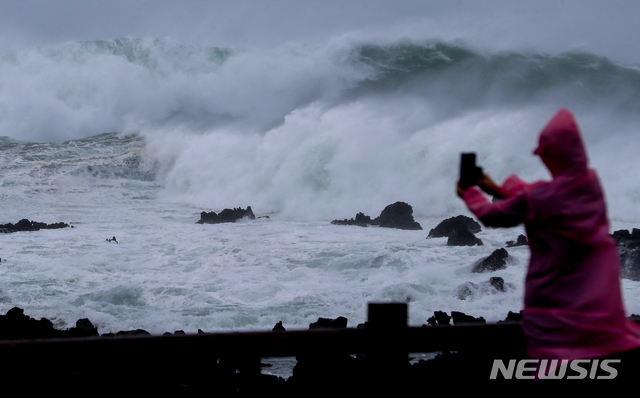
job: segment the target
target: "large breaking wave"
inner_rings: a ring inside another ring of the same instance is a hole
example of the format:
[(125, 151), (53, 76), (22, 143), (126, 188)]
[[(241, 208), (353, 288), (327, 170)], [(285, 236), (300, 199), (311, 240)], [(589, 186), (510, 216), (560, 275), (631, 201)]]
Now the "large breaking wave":
[(72, 42), (50, 47), (3, 53), (0, 62), (0, 135), (23, 141), (58, 141), (88, 137), (107, 132), (139, 135), (145, 138), (144, 163), (164, 187), (162, 198), (214, 209), (250, 205), (260, 213), (276, 212), (293, 219), (320, 219), (352, 217), (359, 210), (375, 215), (387, 204), (404, 199), (419, 214), (438, 216), (464, 211), (453, 192), (459, 152), (473, 150), (486, 170), (499, 180), (516, 171), (525, 179), (547, 178), (545, 170), (531, 154), (538, 132), (559, 106), (575, 112), (586, 139), (591, 161), (601, 174), (614, 218), (640, 221), (640, 180), (628, 172), (637, 167), (640, 96), (640, 70), (590, 53), (539, 54), (516, 52), (484, 52), (458, 43), (426, 42), (360, 43), (337, 39), (319, 48), (293, 44), (270, 50), (243, 50), (193, 46), (160, 39), (123, 39), (110, 41)]

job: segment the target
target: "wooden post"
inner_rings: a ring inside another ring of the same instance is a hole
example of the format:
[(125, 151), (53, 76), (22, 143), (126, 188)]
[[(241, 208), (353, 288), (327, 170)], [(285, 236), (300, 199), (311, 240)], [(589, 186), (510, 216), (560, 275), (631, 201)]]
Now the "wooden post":
[(407, 331), (407, 303), (370, 303), (368, 307), (368, 320), (366, 328), (371, 340), (371, 350), (365, 354), (372, 378), (373, 387), (377, 385), (393, 388), (401, 383), (401, 377), (405, 372), (408, 365), (408, 355), (405, 335)]

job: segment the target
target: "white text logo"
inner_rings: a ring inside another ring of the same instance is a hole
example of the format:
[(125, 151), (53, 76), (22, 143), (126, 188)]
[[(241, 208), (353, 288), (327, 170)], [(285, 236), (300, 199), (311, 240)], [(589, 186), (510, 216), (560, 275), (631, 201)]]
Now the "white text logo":
[(618, 375), (618, 371), (611, 365), (622, 362), (620, 359), (615, 360), (611, 359), (605, 360), (594, 359), (566, 360), (531, 359), (515, 360), (509, 360), (506, 366), (503, 360), (495, 359), (491, 370), (490, 379), (497, 379), (499, 374), (505, 379), (551, 379), (609, 379), (613, 379)]

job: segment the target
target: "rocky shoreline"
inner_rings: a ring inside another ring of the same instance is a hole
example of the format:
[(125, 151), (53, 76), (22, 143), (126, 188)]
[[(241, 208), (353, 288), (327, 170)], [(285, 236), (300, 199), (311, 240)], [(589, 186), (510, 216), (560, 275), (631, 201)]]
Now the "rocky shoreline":
[[(59, 345), (69, 338), (76, 338), (73, 342), (80, 342), (85, 338), (111, 339), (115, 336), (126, 336), (149, 333), (141, 329), (101, 335), (88, 319), (77, 320), (75, 327), (57, 331), (45, 317), (39, 320), (28, 317), (21, 308), (13, 308), (4, 315), (0, 315), (0, 371), (3, 376), (3, 387), (9, 391), (18, 389), (25, 393), (47, 393), (62, 389), (74, 395), (84, 395), (90, 391), (119, 395), (146, 394), (212, 394), (220, 396), (267, 396), (272, 393), (281, 396), (339, 396), (386, 393), (395, 395), (423, 394), (427, 391), (451, 389), (461, 393), (471, 393), (481, 388), (534, 388), (528, 380), (492, 380), (488, 377), (495, 359), (517, 360), (526, 358), (523, 344), (515, 343), (518, 339), (490, 349), (481, 345), (455, 352), (439, 351), (434, 358), (411, 363), (410, 358), (377, 353), (375, 357), (366, 353), (346, 354), (337, 349), (324, 349), (320, 351), (311, 347), (299, 345), (292, 377), (285, 378), (255, 371), (256, 367), (268, 367), (269, 363), (258, 363), (247, 357), (219, 357), (197, 349), (161, 352), (144, 348), (146, 340), (122, 340), (138, 357), (111, 355), (104, 348), (92, 350), (95, 345), (85, 345), (81, 352), (70, 345), (64, 345), (65, 358), (48, 358), (23, 348), (16, 356), (12, 347), (18, 345), (17, 340), (32, 340), (53, 339)], [(448, 326), (453, 333), (459, 325), (486, 324), (484, 319), (457, 312), (436, 311), (422, 328)], [(309, 330), (347, 329), (347, 318), (339, 317), (334, 319), (320, 318), (309, 326)], [(509, 312), (506, 318), (498, 323), (518, 324), (522, 318), (520, 313)], [(285, 332), (281, 321), (272, 328), (272, 333)], [(355, 328), (368, 328), (368, 322)], [(181, 330), (170, 334), (185, 334)]]
[[(455, 385), (463, 374), (465, 381), (478, 386), (486, 386), (488, 369), (497, 354), (478, 346), (478, 350), (463, 352), (440, 352), (435, 358), (411, 364), (408, 360), (394, 372), (389, 373), (389, 367), (380, 367), (362, 354), (352, 355), (329, 353), (325, 355), (299, 355), (291, 377), (286, 379), (266, 374), (248, 376), (242, 369), (246, 365), (241, 358), (220, 358), (201, 356), (202, 363), (193, 364), (154, 362), (147, 358), (139, 358), (139, 363), (122, 363), (111, 360), (101, 364), (104, 359), (87, 352), (77, 357), (77, 365), (56, 367), (54, 358), (48, 363), (32, 364), (28, 358), (12, 358), (0, 361), (0, 370), (5, 376), (5, 386), (27, 386), (47, 391), (57, 388), (93, 389), (98, 386), (115, 395), (125, 388), (140, 393), (216, 393), (226, 396), (254, 396), (272, 393), (282, 396), (307, 394), (311, 392), (337, 396), (367, 393), (379, 393), (381, 388), (388, 388), (391, 393), (423, 393), (429, 389), (426, 385)], [(25, 314), (21, 308), (12, 308), (4, 315), (0, 315), (0, 341), (83, 338), (107, 338), (121, 336), (151, 335), (143, 329), (125, 330), (100, 335), (89, 319), (79, 319), (74, 327), (63, 330), (55, 329), (53, 323), (46, 318), (34, 319)], [(352, 220), (334, 220), (332, 224), (341, 225), (374, 226), (412, 230), (423, 230), (413, 218), (411, 206), (401, 201), (386, 207), (375, 220), (359, 212)], [(480, 224), (469, 217), (460, 215), (443, 221), (428, 233), (427, 239), (446, 238), (448, 246), (484, 245), (475, 235), (482, 230)], [(640, 277), (640, 229), (614, 231), (612, 236), (620, 252), (622, 277), (637, 281)], [(489, 277), (486, 281), (478, 283), (465, 282), (453, 292), (460, 301), (479, 295), (499, 294), (514, 288), (512, 284), (500, 277)], [(489, 273), (506, 268), (512, 259), (505, 248), (500, 248), (470, 265), (470, 271), (476, 273)], [(436, 311), (422, 327), (487, 323), (484, 319), (453, 311), (450, 315), (442, 311)], [(246, 209), (226, 209), (219, 213), (201, 212), (200, 224), (234, 222), (243, 218), (256, 219), (249, 205)], [(64, 223), (48, 224), (22, 219), (18, 223), (0, 225), (0, 233), (65, 228), (70, 226)], [(334, 319), (320, 318), (308, 328), (347, 329), (347, 320), (341, 317)], [(522, 349), (517, 347), (500, 354), (512, 359), (525, 358)], [(516, 240), (505, 242), (507, 248), (526, 245), (526, 236), (520, 235)], [(521, 315), (511, 311), (502, 322), (520, 322)], [(281, 322), (274, 326), (273, 331), (285, 331)], [(184, 331), (178, 330), (164, 335), (182, 335)], [(33, 379), (38, 379), (38, 386), (33, 385)], [(367, 328), (365, 323), (356, 328)], [(206, 333), (198, 329), (197, 334)]]
[[(135, 364), (94, 357), (92, 352), (83, 352), (77, 363), (90, 362), (92, 366), (57, 366), (53, 357), (49, 365), (41, 364), (28, 370), (15, 366), (14, 361), (20, 362), (26, 359), (5, 357), (0, 366), (2, 372), (13, 376), (4, 380), (5, 388), (35, 377), (46, 383), (46, 388), (94, 388), (101, 384), (108, 390), (126, 388), (147, 392), (169, 391), (196, 392), (218, 392), (225, 396), (233, 396), (258, 391), (262, 394), (269, 392), (284, 394), (299, 394), (312, 389), (342, 395), (339, 391), (363, 392), (373, 385), (405, 389), (418, 390), (422, 383), (438, 375), (433, 381), (441, 380), (447, 374), (441, 374), (445, 362), (450, 363), (457, 357), (469, 361), (463, 354), (441, 353), (432, 361), (421, 361), (413, 365), (407, 360), (396, 373), (389, 373), (389, 369), (372, 368), (372, 363), (364, 354), (352, 355), (336, 353), (310, 354), (301, 354), (296, 357), (297, 363), (293, 369), (293, 376), (286, 379), (266, 374), (249, 376), (242, 371), (246, 363), (240, 358), (208, 358), (200, 365), (187, 367), (183, 364), (151, 363), (145, 358), (139, 358), (139, 362)], [(0, 315), (0, 342), (4, 341), (85, 338), (109, 338), (114, 336), (151, 335), (143, 329), (121, 331), (99, 335), (97, 328), (87, 319), (78, 320), (75, 327), (64, 330), (55, 329), (51, 321), (45, 318), (37, 320), (26, 315), (23, 309), (14, 307), (4, 315)], [(439, 310), (423, 327), (448, 325), (452, 326), (473, 323), (486, 323), (484, 319), (453, 311), (451, 316)], [(334, 319), (320, 318), (309, 326), (309, 330), (326, 329), (347, 329), (347, 318), (339, 317)], [(517, 322), (520, 315), (510, 312), (503, 322)], [(273, 327), (272, 332), (285, 331), (280, 322)], [(101, 360), (111, 365), (107, 367), (97, 365)], [(185, 334), (182, 330), (164, 335)], [(365, 323), (357, 326), (358, 329), (368, 327)], [(167, 366), (176, 366), (168, 372)], [(0, 344), (2, 350), (8, 348)], [(386, 381), (381, 384), (381, 376)], [(270, 365), (262, 363), (263, 368)], [(205, 333), (198, 329), (198, 334)]]

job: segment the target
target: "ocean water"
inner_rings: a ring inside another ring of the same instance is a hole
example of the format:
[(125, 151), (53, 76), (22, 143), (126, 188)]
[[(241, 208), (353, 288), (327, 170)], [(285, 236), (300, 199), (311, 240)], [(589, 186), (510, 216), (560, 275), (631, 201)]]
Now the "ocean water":
[[(508, 268), (488, 274), (471, 273), (472, 265), (524, 232), (522, 228), (481, 230), (482, 247), (447, 247), (445, 238), (426, 239), (429, 230), (448, 217), (469, 213), (455, 193), (459, 152), (477, 151), (479, 164), (498, 181), (515, 172), (528, 181), (550, 177), (532, 153), (539, 131), (560, 106), (574, 111), (584, 135), (592, 166), (597, 169), (605, 188), (613, 230), (640, 227), (640, 164), (639, 151), (640, 69), (589, 53), (546, 54), (480, 51), (459, 43), (431, 42), (361, 43), (335, 40), (319, 47), (292, 45), (266, 51), (199, 47), (161, 39), (130, 39), (78, 42), (0, 53), (0, 224), (27, 219), (48, 223), (66, 222), (74, 228), (0, 234), (0, 314), (17, 305), (34, 318), (47, 317), (58, 328), (74, 327), (76, 319), (89, 318), (101, 333), (142, 328), (156, 335), (183, 329), (186, 333), (270, 329), (280, 320), (287, 330), (305, 329), (319, 318), (347, 317), (351, 328), (365, 321), (368, 302), (400, 301), (409, 303), (409, 325), (424, 325), (435, 311), (459, 311), (495, 322), (522, 308), (523, 282), (529, 255), (527, 247), (508, 248), (511, 259)], [(358, 211), (374, 217), (396, 200), (411, 204), (422, 231), (332, 225), (330, 220), (352, 218)], [(214, 225), (197, 224), (200, 212), (250, 206), (260, 219)], [(640, 282), (622, 281), (628, 314), (640, 314)], [(504, 277), (508, 291), (499, 294), (485, 286), (492, 276)], [(460, 299), (459, 289), (470, 281), (478, 286), (468, 298)]]

